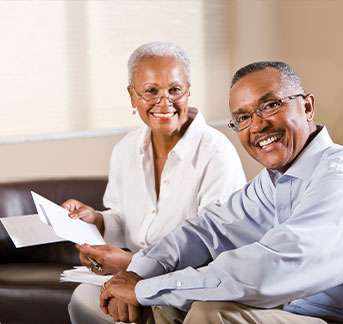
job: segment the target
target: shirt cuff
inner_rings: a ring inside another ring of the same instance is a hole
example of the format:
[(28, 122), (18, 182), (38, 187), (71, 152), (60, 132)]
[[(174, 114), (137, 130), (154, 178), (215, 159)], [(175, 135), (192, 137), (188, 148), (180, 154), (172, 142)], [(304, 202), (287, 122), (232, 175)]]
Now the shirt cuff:
[(166, 305), (164, 301), (162, 296), (156, 296), (155, 294), (154, 298), (149, 298), (153, 293), (159, 290), (160, 283), (161, 279), (161, 277), (156, 277), (154, 278), (142, 280), (138, 282), (135, 288), (136, 297), (139, 303), (144, 306), (151, 306), (158, 305), (163, 306), (161, 305)]
[[(167, 305), (171, 304), (173, 306), (172, 300), (176, 297), (178, 306), (186, 303), (189, 291), (191, 295), (198, 290), (203, 289), (209, 289), (218, 287), (221, 282), (217, 277), (209, 277), (197, 270), (190, 267), (188, 268), (152, 278), (139, 281), (135, 288), (136, 297), (140, 304), (145, 306), (160, 305)], [(176, 296), (172, 297), (167, 295), (173, 294), (174, 291)], [(202, 301), (202, 298), (198, 299)]]

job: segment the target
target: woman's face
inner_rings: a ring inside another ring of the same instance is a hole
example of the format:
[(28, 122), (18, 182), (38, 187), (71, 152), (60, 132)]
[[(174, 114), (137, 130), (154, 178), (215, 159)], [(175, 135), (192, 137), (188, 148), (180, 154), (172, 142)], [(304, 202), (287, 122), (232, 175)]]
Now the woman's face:
[[(162, 134), (171, 136), (180, 132), (182, 127), (186, 122), (188, 118), (188, 96), (189, 92), (188, 85), (183, 63), (177, 60), (173, 57), (166, 57), (154, 56), (141, 60), (136, 69), (133, 80), (134, 90), (130, 85), (128, 89), (131, 99), (132, 107), (137, 108), (140, 116), (144, 123), (151, 129), (154, 134)], [(146, 94), (154, 94), (159, 96), (163, 96), (160, 101), (154, 104), (150, 104), (138, 97)], [(175, 103), (171, 102), (166, 96), (177, 92), (182, 91), (187, 92)]]

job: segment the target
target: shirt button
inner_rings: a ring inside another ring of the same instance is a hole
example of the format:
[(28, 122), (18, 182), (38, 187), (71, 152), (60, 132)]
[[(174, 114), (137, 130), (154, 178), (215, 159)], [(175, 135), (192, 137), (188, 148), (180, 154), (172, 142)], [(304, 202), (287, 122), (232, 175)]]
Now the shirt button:
[(155, 214), (156, 212), (156, 210), (152, 210), (152, 214)]
[(177, 283), (177, 287), (181, 287), (182, 286), (182, 282), (178, 281)]
[(169, 183), (168, 179), (167, 181), (166, 179), (164, 182), (165, 185), (168, 185)]
[(140, 242), (141, 247), (142, 246), (146, 246), (146, 243), (142, 241), (143, 242)]

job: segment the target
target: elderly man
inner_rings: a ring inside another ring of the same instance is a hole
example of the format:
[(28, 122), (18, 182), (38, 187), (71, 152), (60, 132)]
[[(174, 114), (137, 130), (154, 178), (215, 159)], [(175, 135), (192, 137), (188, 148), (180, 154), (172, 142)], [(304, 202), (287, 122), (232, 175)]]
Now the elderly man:
[[(314, 121), (314, 98), (312, 94), (306, 94), (299, 78), (290, 66), (283, 62), (256, 62), (240, 69), (233, 77), (230, 94), (230, 106), (232, 117), (229, 126), (236, 131), (240, 141), (250, 155), (266, 167), (241, 190), (235, 192), (224, 205), (211, 205), (201, 211), (200, 217), (189, 220), (156, 244), (136, 254), (126, 272), (121, 272), (107, 283), (102, 293), (100, 301), (103, 311), (111, 315), (117, 320), (139, 320), (139, 306), (167, 305), (175, 307), (172, 313), (168, 307), (155, 307), (154, 315), (157, 323), (232, 323), (294, 324), (343, 322), (343, 148), (333, 143), (325, 127), (317, 126)], [(280, 305), (287, 305), (284, 310)]]

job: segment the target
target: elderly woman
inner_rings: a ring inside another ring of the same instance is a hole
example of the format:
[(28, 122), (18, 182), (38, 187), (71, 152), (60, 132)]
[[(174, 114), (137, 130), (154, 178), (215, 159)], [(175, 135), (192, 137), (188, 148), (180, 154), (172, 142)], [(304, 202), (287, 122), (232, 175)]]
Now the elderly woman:
[[(91, 257), (101, 265), (100, 271), (93, 269), (97, 274), (114, 274), (128, 266), (134, 253), (158, 240), (175, 228), (190, 215), (197, 214), (197, 210), (212, 202), (219, 204), (223, 203), (231, 193), (238, 189), (246, 182), (239, 158), (233, 146), (223, 134), (208, 126), (199, 110), (188, 106), (188, 98), (190, 94), (190, 61), (184, 50), (171, 42), (154, 42), (140, 46), (132, 54), (128, 63), (129, 84), (128, 89), (134, 113), (138, 113), (145, 125), (131, 132), (113, 148), (108, 185), (104, 197), (104, 204), (109, 210), (100, 212), (75, 200), (69, 200), (62, 205), (70, 211), (71, 217), (80, 218), (87, 222), (96, 224), (108, 244), (103, 246), (78, 246), (82, 264), (88, 267), (93, 267), (87, 257)], [(82, 284), (74, 291), (69, 308), (72, 324), (99, 323), (113, 323), (113, 319), (107, 315), (103, 314), (99, 306), (100, 287)], [(125, 248), (131, 252), (120, 249)]]

